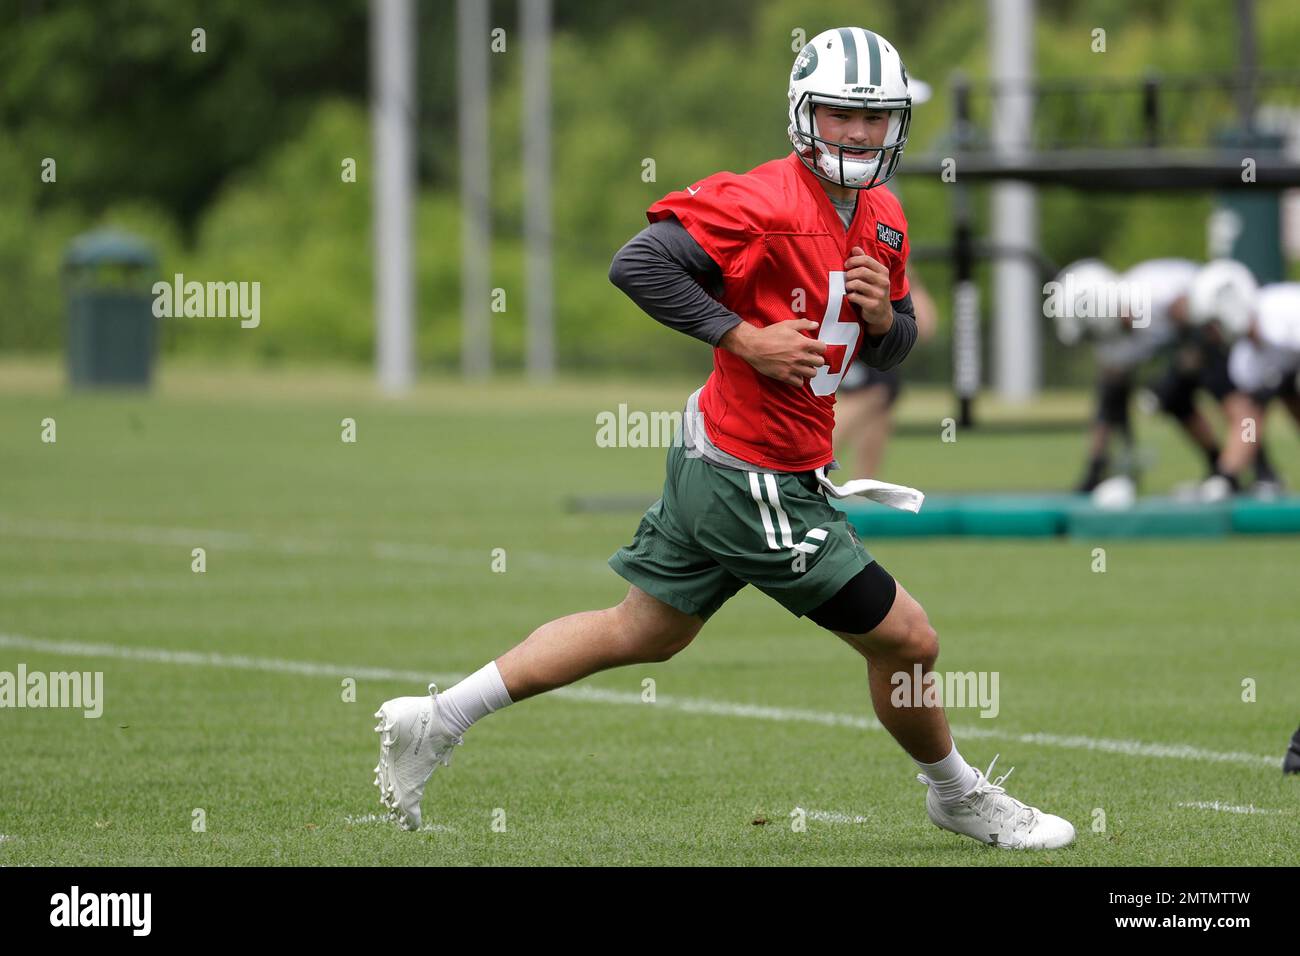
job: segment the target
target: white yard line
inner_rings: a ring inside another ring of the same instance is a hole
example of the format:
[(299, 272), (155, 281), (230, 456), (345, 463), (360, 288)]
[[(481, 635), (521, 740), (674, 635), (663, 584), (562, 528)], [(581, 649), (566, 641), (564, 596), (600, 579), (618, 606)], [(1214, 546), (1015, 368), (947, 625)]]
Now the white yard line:
[(857, 825), (869, 823), (869, 818), (864, 816), (849, 814), (837, 811), (829, 811), (813, 809), (804, 809), (805, 818), (810, 821), (840, 824), (848, 824)]
[[(0, 632), (0, 646), (56, 655), (111, 658), (175, 665), (226, 668), (306, 676), (400, 681), (422, 686), (432, 680), (445, 687), (465, 675), (234, 655), (43, 639)], [(882, 730), (876, 719), (860, 715), (736, 703), (715, 700), (659, 695), (653, 704), (644, 703), (640, 693), (578, 686), (562, 688), (549, 693), (565, 699), (588, 702), (655, 707), (677, 712), (793, 723), (807, 723), (864, 730)], [(1067, 750), (1084, 750), (1136, 757), (1187, 760), (1280, 768), (1280, 758), (1235, 751), (1214, 751), (1192, 746), (1044, 733), (1020, 733), (973, 726), (954, 726), (954, 737), (992, 739)]]
[[(42, 540), (113, 543), (183, 548), (186, 552), (195, 547), (204, 547), (210, 552), (223, 550), (282, 554), (294, 556), (352, 557), (365, 556), (375, 559), (421, 564), (452, 565), (462, 568), (481, 567), (489, 569), (492, 559), (491, 549), (454, 549), (408, 542), (364, 541), (277, 536), (238, 531), (130, 525), (87, 524), (70, 522), (30, 521), (0, 515), (0, 535)], [(607, 575), (612, 573), (606, 562), (505, 548), (507, 568), (514, 564), (534, 570), (554, 569), (562, 573), (570, 573), (576, 570)]]
[(1292, 811), (1276, 809), (1257, 808), (1252, 805), (1240, 806), (1224, 804), (1218, 801), (1208, 802), (1181, 802), (1177, 804), (1178, 807), (1208, 810), (1238, 814), (1263, 814), (1268, 815), (1285, 814)]
[(57, 655), (111, 658), (175, 665), (237, 669), (308, 676), (403, 681), (426, 683), (432, 679), (441, 683), (459, 678), (451, 675), (433, 675), (423, 672), (370, 667), (350, 668), (332, 664), (247, 656), (69, 641), (51, 641), (0, 632), (0, 647), (10, 647)]

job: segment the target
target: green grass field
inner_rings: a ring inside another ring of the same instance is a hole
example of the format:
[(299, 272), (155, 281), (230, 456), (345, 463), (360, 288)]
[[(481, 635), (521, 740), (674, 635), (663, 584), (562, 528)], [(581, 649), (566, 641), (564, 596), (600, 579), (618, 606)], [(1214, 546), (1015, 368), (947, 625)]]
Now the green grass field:
[[(572, 513), (570, 496), (658, 495), (665, 450), (597, 448), (595, 413), (618, 408), (678, 410), (693, 384), (565, 383), (538, 393), (517, 383), (424, 385), (408, 402), (382, 401), (358, 374), (171, 368), (153, 396), (66, 395), (49, 363), (0, 363), (0, 670), (104, 672), (104, 716), (91, 720), (70, 709), (0, 709), (0, 865), (178, 864), (1271, 865), (1300, 862), (1300, 780), (1279, 773), (1280, 758), (1300, 716), (1299, 541), (1285, 538), (1136, 542), (930, 540), (866, 542), (874, 555), (925, 605), (943, 643), (939, 669), (1000, 672), (1000, 714), (984, 720), (972, 708), (949, 713), (963, 754), (983, 769), (997, 752), (1012, 795), (1073, 820), (1080, 837), (1072, 848), (1034, 856), (991, 850), (932, 826), (910, 760), (872, 720), (862, 660), (840, 641), (749, 588), (720, 611), (691, 646), (670, 662), (600, 673), (567, 692), (521, 703), (479, 723), (428, 786), (424, 832), (404, 834), (382, 820), (371, 771), (378, 751), (372, 713), (382, 700), (474, 670), (550, 618), (619, 601), (627, 587), (603, 562), (633, 534), (640, 512)], [(882, 477), (928, 490), (1066, 488), (1077, 475), (1082, 435), (938, 437), (948, 399), (916, 390), (905, 398), (906, 418), (935, 422), (934, 437), (899, 438)], [(1141, 420), (1143, 441), (1155, 455), (1151, 489), (1199, 475), (1199, 463), (1159, 421)], [(1283, 473), (1300, 482), (1300, 444), (1279, 414), (1271, 446)], [(1084, 412), (1084, 395), (1046, 400), (1035, 413)], [(356, 444), (340, 441), (342, 418), (357, 420)], [(1091, 571), (1094, 546), (1107, 548), (1107, 572)], [(56, 420), (57, 442), (41, 442), (42, 419)], [(190, 570), (196, 547), (206, 548), (206, 573)], [(494, 548), (506, 549), (506, 573), (492, 572)], [(791, 828), (792, 808), (807, 810), (806, 831)], [(1243, 679), (1257, 681), (1257, 700), (1242, 702)], [(656, 681), (656, 702), (641, 702), (644, 679)], [(356, 702), (344, 701), (346, 677), (356, 679)]]

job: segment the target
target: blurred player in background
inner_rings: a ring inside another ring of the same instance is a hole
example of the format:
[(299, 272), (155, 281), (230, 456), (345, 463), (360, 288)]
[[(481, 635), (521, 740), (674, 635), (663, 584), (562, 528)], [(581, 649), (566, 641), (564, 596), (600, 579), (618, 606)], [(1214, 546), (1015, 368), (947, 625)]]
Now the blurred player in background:
[[(1142, 263), (1122, 275), (1098, 260), (1088, 258), (1066, 266), (1056, 278), (1064, 292), (1055, 316), (1058, 338), (1068, 347), (1085, 340), (1092, 342), (1098, 377), (1095, 417), (1091, 428), (1086, 469), (1075, 490), (1080, 493), (1092, 493), (1111, 471), (1111, 442), (1117, 436), (1124, 446), (1119, 471), (1132, 478), (1138, 470), (1130, 412), (1131, 401), (1141, 366), (1173, 343), (1180, 323), (1185, 319), (1186, 293), (1198, 267), (1188, 260), (1162, 259)], [(1193, 407), (1191, 415), (1175, 416), (1198, 445), (1208, 441), (1218, 452), (1209, 426)]]
[[(1068, 292), (1071, 307), (1056, 314), (1058, 337), (1067, 346), (1087, 340), (1093, 343), (1098, 372), (1097, 403), (1085, 472), (1074, 490), (1091, 494), (1112, 470), (1111, 442), (1118, 435), (1125, 448), (1117, 470), (1134, 478), (1139, 471), (1130, 413), (1131, 400), (1143, 366), (1164, 356), (1169, 364), (1150, 387), (1160, 409), (1174, 419), (1206, 463), (1207, 478), (1216, 475), (1222, 448), (1213, 425), (1196, 406), (1196, 394), (1205, 390), (1224, 408), (1226, 416), (1235, 421), (1234, 388), (1228, 372), (1228, 352), (1222, 338), (1189, 321), (1189, 294), (1202, 267), (1187, 259), (1163, 258), (1141, 262), (1120, 275), (1098, 260), (1082, 260), (1064, 268), (1057, 279)], [(1254, 465), (1261, 489), (1278, 480), (1262, 447)]]
[[(1222, 409), (1229, 431), (1240, 421), (1242, 414), (1241, 398), (1229, 372), (1229, 343), (1217, 329), (1192, 321), (1190, 301), (1194, 281), (1200, 277), (1214, 274), (1219, 267), (1207, 265), (1199, 268), (1178, 299), (1174, 313), (1177, 330), (1166, 372), (1152, 387), (1161, 409), (1176, 420), (1204, 457), (1207, 467), (1206, 481), (1213, 487), (1215, 483), (1211, 481), (1219, 472), (1222, 447), (1213, 427), (1196, 406), (1196, 396), (1201, 390), (1210, 395)], [(1261, 441), (1254, 458), (1255, 492), (1265, 496), (1274, 494), (1282, 485)], [(1253, 280), (1244, 266), (1232, 262), (1252, 284)], [(1200, 496), (1199, 488), (1191, 486), (1189, 496)]]
[(1296, 384), (1300, 369), (1300, 283), (1277, 283), (1258, 288), (1248, 268), (1232, 260), (1218, 260), (1208, 264), (1198, 274), (1190, 293), (1190, 315), (1194, 325), (1229, 345), (1228, 372), (1233, 389), (1224, 405), (1230, 427), (1214, 474), (1202, 485), (1202, 498), (1215, 501), (1241, 491), (1243, 470), (1255, 464), (1257, 476), (1268, 406), (1278, 398), (1300, 425), (1300, 393)]

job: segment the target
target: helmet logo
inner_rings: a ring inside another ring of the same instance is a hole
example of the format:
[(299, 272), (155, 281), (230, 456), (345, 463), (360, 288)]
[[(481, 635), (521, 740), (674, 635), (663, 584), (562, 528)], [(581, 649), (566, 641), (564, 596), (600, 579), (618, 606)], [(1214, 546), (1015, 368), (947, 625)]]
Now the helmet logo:
[(808, 43), (802, 50), (796, 59), (793, 67), (791, 80), (801, 80), (812, 74), (817, 69), (818, 57), (814, 44)]

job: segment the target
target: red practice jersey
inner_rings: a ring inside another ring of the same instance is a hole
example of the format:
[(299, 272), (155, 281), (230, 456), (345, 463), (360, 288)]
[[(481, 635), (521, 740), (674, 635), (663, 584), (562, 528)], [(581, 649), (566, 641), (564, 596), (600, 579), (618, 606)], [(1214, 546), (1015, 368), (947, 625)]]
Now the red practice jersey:
[(740, 175), (722, 171), (653, 204), (646, 213), (651, 222), (674, 216), (720, 267), (724, 276), (722, 304), (756, 327), (805, 317), (821, 323), (814, 336), (827, 344), (824, 367), (798, 388), (761, 374), (741, 358), (721, 348), (714, 349), (714, 368), (700, 395), (699, 404), (708, 438), (720, 449), (757, 466), (784, 471), (804, 471), (831, 462), (835, 391), (866, 335), (866, 324), (844, 293), (844, 264), (855, 245), (890, 269), (890, 298), (897, 301), (909, 291), (905, 268), (909, 248), (902, 206), (884, 186), (859, 191), (856, 215), (847, 231), (818, 179), (793, 152)]

